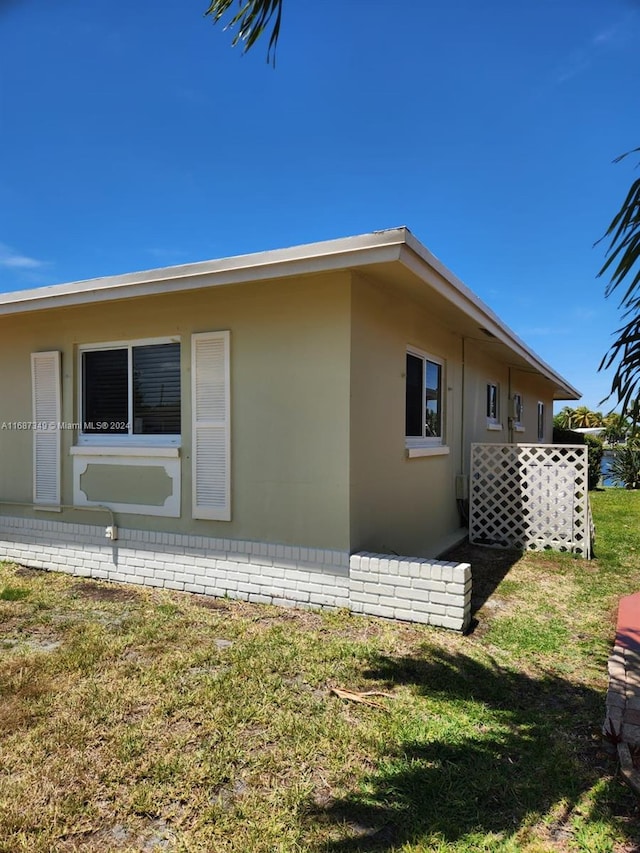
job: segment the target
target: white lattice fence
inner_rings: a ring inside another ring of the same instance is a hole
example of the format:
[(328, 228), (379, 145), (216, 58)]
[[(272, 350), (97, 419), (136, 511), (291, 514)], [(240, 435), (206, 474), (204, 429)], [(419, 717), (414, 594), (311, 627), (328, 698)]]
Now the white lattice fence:
[(579, 554), (588, 559), (591, 555), (592, 526), (588, 493), (588, 449), (586, 445), (472, 444), (470, 486), (470, 539), (471, 543), (536, 550), (551, 549)]

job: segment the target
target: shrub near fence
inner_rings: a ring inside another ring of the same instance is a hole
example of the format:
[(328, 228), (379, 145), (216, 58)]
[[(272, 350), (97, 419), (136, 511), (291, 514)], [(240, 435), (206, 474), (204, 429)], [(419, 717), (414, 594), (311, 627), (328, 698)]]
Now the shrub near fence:
[(578, 432), (568, 429), (562, 429), (554, 426), (553, 433), (553, 444), (567, 445), (586, 444), (588, 449), (588, 488), (590, 491), (596, 488), (601, 478), (602, 461), (604, 450), (603, 442), (599, 437)]
[(618, 447), (614, 449), (609, 468), (609, 474), (610, 478), (614, 484), (623, 486), (628, 489), (640, 489), (640, 443), (636, 442), (629, 442), (626, 446)]
[(585, 442), (588, 448), (588, 489), (591, 490), (595, 489), (600, 481), (602, 466), (602, 460), (604, 452), (604, 446), (602, 441), (599, 437), (591, 435), (585, 435)]

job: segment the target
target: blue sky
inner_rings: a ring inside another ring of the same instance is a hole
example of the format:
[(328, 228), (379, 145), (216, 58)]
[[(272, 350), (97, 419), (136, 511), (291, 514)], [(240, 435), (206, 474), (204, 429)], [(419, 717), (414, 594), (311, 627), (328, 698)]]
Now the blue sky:
[(78, 0), (0, 0), (0, 290), (7, 291), (292, 245), (405, 225), (541, 356), (584, 393), (582, 403), (595, 409), (609, 390), (610, 378), (596, 370), (620, 322), (615, 300), (604, 300), (604, 281), (595, 277), (604, 257), (604, 245), (594, 248), (637, 174), (634, 159), (613, 166), (614, 157), (639, 145), (640, 2), (636, 0), (468, 0), (384, 2), (380, 0), (286, 0), (275, 72), (266, 62), (266, 41), (245, 55), (230, 46), (231, 36), (202, 16), (207, 3), (176, 0), (89, 2)]

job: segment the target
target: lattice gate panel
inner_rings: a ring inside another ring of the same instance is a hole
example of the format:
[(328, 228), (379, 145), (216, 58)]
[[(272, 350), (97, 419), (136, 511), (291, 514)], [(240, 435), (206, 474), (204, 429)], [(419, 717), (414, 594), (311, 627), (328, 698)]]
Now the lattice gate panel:
[(549, 549), (577, 553), (589, 559), (591, 553), (592, 526), (588, 494), (588, 446), (515, 444), (472, 444), (470, 486), (470, 539), (471, 543), (536, 550)]

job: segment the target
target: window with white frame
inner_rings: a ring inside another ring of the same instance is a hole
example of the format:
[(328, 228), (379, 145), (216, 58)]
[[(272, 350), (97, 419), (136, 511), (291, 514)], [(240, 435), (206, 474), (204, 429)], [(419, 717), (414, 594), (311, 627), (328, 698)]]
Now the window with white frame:
[(539, 442), (544, 441), (545, 433), (545, 422), (544, 402), (538, 402), (537, 407), (537, 437)]
[(486, 409), (487, 427), (490, 429), (501, 429), (500, 414), (500, 398), (499, 385), (496, 383), (488, 383), (486, 389)]
[(96, 443), (98, 439), (110, 443), (180, 444), (181, 425), (180, 342), (173, 339), (154, 339), (87, 346), (80, 348), (80, 442)]
[(442, 445), (444, 432), (443, 399), (444, 363), (441, 359), (413, 349), (406, 353), (406, 443), (408, 447), (435, 446)]
[(518, 393), (514, 393), (512, 399), (512, 408), (513, 428), (517, 431), (524, 431), (523, 416), (524, 418), (524, 407), (522, 395)]

